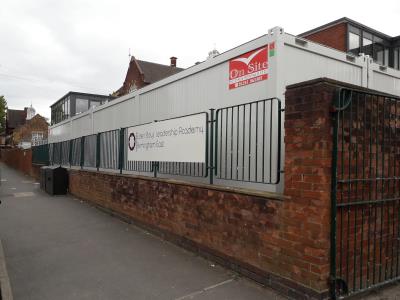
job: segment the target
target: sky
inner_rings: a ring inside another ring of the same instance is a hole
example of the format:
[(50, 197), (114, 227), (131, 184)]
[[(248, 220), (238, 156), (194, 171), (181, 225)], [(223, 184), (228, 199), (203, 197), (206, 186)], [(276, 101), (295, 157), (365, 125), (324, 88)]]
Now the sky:
[(178, 66), (185, 68), (205, 59), (209, 51), (216, 48), (220, 53), (267, 33), (269, 29), (280, 25), (287, 33), (298, 34), (345, 16), (389, 35), (396, 36), (400, 35), (400, 28), (397, 23), (400, 18), (400, 0), (385, 0), (377, 11), (375, 1), (284, 1), (239, 1), (233, 0), (171, 1), (101, 0), (0, 0), (0, 95), (4, 95), (11, 109), (21, 109), (32, 104), (37, 113), (49, 118), (51, 112), (49, 106), (70, 91), (100, 94), (110, 94), (121, 86), (125, 77), (129, 61), (129, 53), (140, 59), (169, 65), (170, 56), (178, 56)]

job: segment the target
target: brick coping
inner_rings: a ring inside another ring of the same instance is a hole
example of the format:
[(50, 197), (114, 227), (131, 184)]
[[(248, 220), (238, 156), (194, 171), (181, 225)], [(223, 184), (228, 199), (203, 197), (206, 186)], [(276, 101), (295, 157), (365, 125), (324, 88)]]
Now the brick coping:
[(324, 77), (320, 78), (319, 78), (293, 84), (286, 86), (286, 90), (288, 91), (293, 89), (305, 87), (323, 83), (338, 87), (339, 88), (347, 88), (361, 92), (371, 93), (378, 94), (384, 97), (399, 98), (399, 96), (394, 95), (367, 88), (352, 84), (343, 82), (328, 78)]
[(138, 175), (128, 174), (121, 174), (110, 172), (104, 171), (86, 170), (82, 170), (71, 168), (67, 168), (71, 171), (80, 172), (85, 172), (115, 176), (131, 178), (150, 181), (160, 182), (178, 185), (185, 186), (191, 186), (210, 190), (226, 192), (258, 197), (263, 198), (267, 198), (271, 200), (283, 201), (287, 200), (292, 198), (282, 194), (271, 192), (255, 190), (243, 188), (229, 187), (199, 183), (188, 182), (174, 179), (161, 178), (157, 178)]

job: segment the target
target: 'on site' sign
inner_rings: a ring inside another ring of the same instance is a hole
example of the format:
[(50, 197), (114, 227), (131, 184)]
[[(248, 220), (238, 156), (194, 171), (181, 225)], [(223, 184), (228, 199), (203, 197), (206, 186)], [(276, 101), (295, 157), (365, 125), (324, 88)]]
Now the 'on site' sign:
[(251, 84), (257, 82), (268, 79), (268, 44), (262, 47), (252, 51), (246, 53), (229, 61), (229, 89), (234, 89), (243, 86)]
[(175, 162), (199, 162), (204, 163), (206, 154), (206, 139), (207, 113), (203, 113), (194, 115), (167, 120), (131, 127), (127, 129), (128, 139), (128, 160), (133, 161), (152, 161)]

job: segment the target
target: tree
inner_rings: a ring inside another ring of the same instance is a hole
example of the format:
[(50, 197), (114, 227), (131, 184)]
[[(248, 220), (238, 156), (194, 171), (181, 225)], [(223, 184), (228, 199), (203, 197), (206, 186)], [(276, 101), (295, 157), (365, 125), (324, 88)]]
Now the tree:
[(6, 118), (7, 102), (4, 96), (0, 96), (0, 133), (4, 132), (5, 131), (6, 123)]

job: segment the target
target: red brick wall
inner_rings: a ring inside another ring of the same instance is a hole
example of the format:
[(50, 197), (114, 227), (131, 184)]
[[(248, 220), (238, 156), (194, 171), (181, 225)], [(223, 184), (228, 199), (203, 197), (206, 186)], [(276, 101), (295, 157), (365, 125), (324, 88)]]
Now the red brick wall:
[(41, 116), (37, 114), (31, 119), (26, 121), (25, 125), (20, 126), (14, 130), (13, 135), (13, 144), (17, 145), (18, 143), (22, 141), (29, 142), (32, 140), (32, 132), (39, 132), (43, 133), (43, 138), (47, 140), (48, 134), (48, 124), (44, 117)]
[(321, 298), (326, 297), (328, 291), (330, 235), (330, 194), (332, 135), (332, 119), (330, 113), (331, 105), (336, 86), (322, 80), (288, 88), (286, 95), (285, 128), (285, 142), (286, 146), (284, 199), (275, 199), (277, 195), (268, 194), (256, 196), (232, 191), (228, 191), (207, 185), (196, 185), (157, 179), (75, 170), (70, 170), (70, 192), (74, 195), (137, 221), (142, 224), (176, 237), (175, 240), (185, 240), (195, 248), (222, 257), (227, 261), (235, 262), (245, 274), (258, 277), (263, 282), (293, 298), (299, 299), (303, 297)]
[(144, 81), (143, 75), (140, 71), (136, 62), (134, 58), (132, 56), (128, 69), (125, 80), (122, 87), (119, 91), (118, 95), (121, 96), (128, 94), (132, 84), (135, 84), (137, 89), (144, 87), (146, 84)]
[(285, 196), (291, 196), (290, 200), (285, 201), (284, 210), (283, 226), (282, 230), (290, 236), (290, 255), (302, 261), (303, 265), (293, 266), (292, 272), (298, 275), (297, 280), (318, 290), (326, 289), (329, 275), (330, 261), (329, 255), (330, 243), (330, 221), (332, 142), (332, 120), (330, 109), (334, 94), (337, 87), (324, 81), (317, 81), (290, 87), (286, 92), (285, 125)]
[[(299, 299), (306, 295), (320, 298), (320, 293), (326, 290), (326, 277), (318, 274), (325, 270), (320, 263), (321, 251), (310, 247), (302, 249), (298, 241), (308, 241), (312, 238), (319, 240), (319, 230), (309, 225), (303, 229), (304, 233), (295, 230), (299, 220), (303, 221), (305, 212), (296, 209), (296, 201), (279, 199), (274, 199), (274, 195), (256, 196), (221, 190), (207, 186), (171, 182), (164, 180), (94, 172), (95, 171), (70, 170), (70, 193), (76, 196), (128, 217), (151, 228), (172, 236), (181, 243), (183, 239), (193, 249), (211, 254), (227, 262), (238, 265), (237, 269), (274, 288), (289, 296)], [(303, 250), (309, 259), (293, 254)], [(295, 210), (290, 215), (286, 209)], [(319, 282), (322, 276), (324, 283)]]
[(32, 153), (31, 149), (24, 150), (17, 148), (12, 148), (10, 149), (1, 149), (1, 160), (9, 166), (37, 179), (39, 178), (40, 174), (40, 165), (32, 165)]
[(317, 32), (303, 37), (309, 40), (331, 47), (341, 51), (347, 52), (347, 23), (342, 23)]

